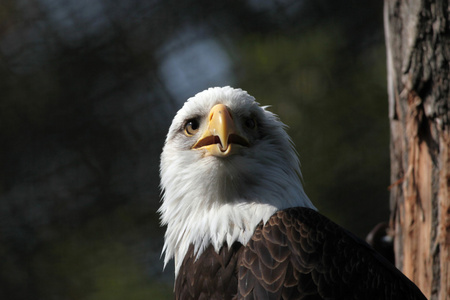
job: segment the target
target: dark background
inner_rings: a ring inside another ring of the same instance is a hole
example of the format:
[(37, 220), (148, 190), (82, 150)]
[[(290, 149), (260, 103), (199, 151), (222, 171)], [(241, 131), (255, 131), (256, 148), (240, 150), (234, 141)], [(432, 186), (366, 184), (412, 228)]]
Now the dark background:
[(388, 219), (389, 149), (384, 41), (382, 19), (382, 0), (334, 0), (224, 1), (60, 0), (1, 0), (0, 10), (0, 299), (163, 299), (171, 297), (173, 270), (171, 265), (163, 272), (160, 257), (164, 229), (159, 227), (159, 157), (169, 125), (176, 112), (187, 98), (208, 87), (229, 85), (243, 88), (265, 105), (269, 104), (287, 125), (301, 158), (306, 192), (322, 213), (362, 237), (377, 223)]

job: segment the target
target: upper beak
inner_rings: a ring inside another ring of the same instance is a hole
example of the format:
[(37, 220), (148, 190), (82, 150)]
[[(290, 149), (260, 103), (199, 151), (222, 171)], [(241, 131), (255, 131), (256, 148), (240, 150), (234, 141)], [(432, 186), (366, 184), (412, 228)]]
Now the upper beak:
[(218, 156), (222, 156), (222, 157), (230, 155), (236, 152), (240, 145), (248, 148), (249, 142), (239, 134), (232, 116), (226, 105), (220, 104), (216, 104), (210, 111), (208, 118), (208, 123), (207, 128), (192, 149), (206, 149), (210, 155)]

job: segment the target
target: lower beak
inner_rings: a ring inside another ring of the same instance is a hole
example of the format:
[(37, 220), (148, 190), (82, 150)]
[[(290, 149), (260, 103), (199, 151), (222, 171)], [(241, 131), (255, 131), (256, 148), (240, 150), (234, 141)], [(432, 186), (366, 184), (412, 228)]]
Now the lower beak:
[(207, 153), (211, 155), (224, 157), (236, 153), (239, 148), (246, 147), (248, 146), (248, 141), (239, 134), (232, 116), (226, 105), (220, 104), (216, 104), (210, 111), (208, 118), (208, 125), (206, 130), (193, 147), (193, 149), (203, 149), (207, 150)]

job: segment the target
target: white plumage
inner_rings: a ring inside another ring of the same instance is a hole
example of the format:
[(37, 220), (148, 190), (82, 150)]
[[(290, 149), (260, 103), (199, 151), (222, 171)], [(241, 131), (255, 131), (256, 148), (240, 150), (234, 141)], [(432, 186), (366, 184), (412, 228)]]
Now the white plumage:
[[(211, 243), (217, 252), (225, 242), (230, 245), (237, 241), (244, 245), (251, 238), (258, 223), (267, 221), (276, 211), (291, 207), (314, 207), (306, 195), (301, 184), (299, 161), (290, 139), (284, 129), (284, 124), (272, 113), (257, 103), (254, 98), (242, 90), (229, 87), (211, 88), (196, 95), (188, 100), (176, 115), (170, 127), (161, 158), (161, 187), (163, 191), (163, 202), (160, 209), (162, 224), (167, 226), (164, 249), (166, 263), (175, 256), (175, 270), (176, 276), (190, 244), (194, 244), (197, 257)], [(223, 157), (208, 155), (205, 149), (192, 148), (206, 129), (211, 108), (220, 103), (228, 107), (238, 131), (250, 144), (240, 154)], [(190, 137), (184, 131), (187, 121), (195, 119), (198, 123), (199, 131)], [(258, 120), (254, 129), (252, 120)]]

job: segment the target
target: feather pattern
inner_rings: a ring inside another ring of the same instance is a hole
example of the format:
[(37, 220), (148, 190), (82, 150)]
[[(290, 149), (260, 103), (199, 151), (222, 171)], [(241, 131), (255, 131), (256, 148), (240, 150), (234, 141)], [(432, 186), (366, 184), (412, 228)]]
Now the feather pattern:
[[(242, 252), (239, 270), (239, 299), (362, 299), (426, 299), (417, 287), (402, 273), (364, 242), (317, 212), (307, 208), (291, 208), (275, 213), (264, 226), (258, 226), (252, 238)], [(252, 282), (254, 286), (247, 286), (241, 289), (242, 282)]]
[(176, 281), (175, 292), (177, 299), (362, 299), (426, 299), (417, 287), (405, 276), (364, 242), (317, 212), (307, 208), (291, 208), (276, 212), (265, 224), (261, 222), (256, 229), (254, 234), (245, 247), (235, 242), (230, 248), (225, 244), (217, 254), (213, 247), (208, 247), (200, 257), (195, 258), (192, 245), (185, 258)]

